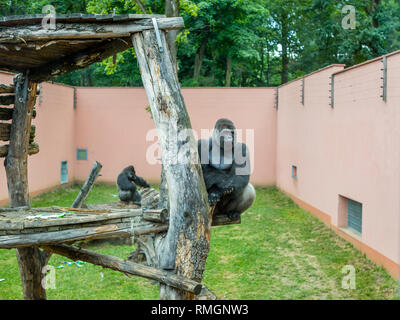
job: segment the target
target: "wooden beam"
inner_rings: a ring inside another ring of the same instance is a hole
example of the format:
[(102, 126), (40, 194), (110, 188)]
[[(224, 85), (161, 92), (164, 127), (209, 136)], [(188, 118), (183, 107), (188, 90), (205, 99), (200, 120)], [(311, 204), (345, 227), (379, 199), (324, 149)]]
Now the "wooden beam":
[(202, 289), (202, 285), (199, 283), (170, 272), (165, 271), (121, 259), (113, 256), (97, 253), (67, 245), (54, 245), (52, 246), (42, 246), (42, 248), (50, 252), (64, 256), (75, 261), (78, 260), (85, 261), (89, 263), (121, 272), (154, 280), (172, 287), (194, 294), (199, 294)]
[[(33, 155), (38, 153), (39, 151), (39, 146), (36, 142), (29, 144), (28, 151), (28, 155)], [(2, 145), (4, 146), (0, 146), (0, 157), (6, 157), (8, 153), (9, 145)]]
[(80, 208), (85, 201), (87, 197), (91, 191), (95, 182), (99, 174), (102, 167), (102, 164), (96, 161), (95, 162), (88, 177), (82, 187), (78, 195), (74, 201), (72, 205), (72, 208)]
[(0, 120), (10, 120), (12, 119), (13, 109), (11, 108), (1, 108), (0, 106)]
[[(11, 138), (12, 123), (0, 123), (0, 140), (3, 141), (9, 141)], [(33, 125), (31, 126), (30, 127), (30, 133), (28, 137), (28, 143), (32, 143), (35, 136), (36, 127)], [(13, 117), (12, 120), (14, 117), (13, 115)]]
[(15, 93), (15, 86), (13, 85), (6, 85), (0, 84), (0, 93)]
[[(169, 228), (165, 237), (157, 241), (156, 250), (159, 264), (161, 268), (176, 270), (178, 274), (201, 283), (209, 248), (211, 221), (206, 191), (197, 149), (197, 144), (192, 133), (190, 121), (180, 89), (180, 85), (173, 65), (166, 40), (164, 31), (160, 30), (161, 47), (166, 48), (161, 52), (155, 32), (146, 30), (140, 33), (133, 34), (132, 38), (144, 85), (154, 120), (159, 133), (159, 139), (161, 148), (162, 160), (169, 192), (170, 207), (169, 212)], [(194, 296), (178, 290), (163, 286), (160, 291), (161, 299), (193, 299)], [(177, 144), (176, 137), (181, 137), (176, 148), (169, 147)]]
[(123, 223), (107, 224), (98, 226), (66, 229), (59, 231), (43, 232), (24, 234), (22, 233), (0, 236), (0, 249), (21, 248), (33, 246), (37, 246), (57, 244), (74, 241), (82, 240), (105, 239), (117, 237), (123, 238), (158, 232), (164, 232), (168, 229), (168, 225), (155, 225), (149, 222), (147, 223)]
[[(149, 30), (154, 28), (151, 19), (143, 19), (122, 23), (116, 23), (112, 24), (106, 23), (66, 23), (63, 28), (60, 27), (55, 30), (49, 30), (45, 29), (39, 24), (11, 27), (4, 28), (0, 34), (0, 44), (15, 43), (31, 41), (57, 40), (72, 39), (111, 39), (128, 37), (133, 33)], [(182, 17), (176, 17), (172, 18), (157, 18), (158, 28), (166, 30), (177, 30), (184, 27), (184, 21)]]
[[(10, 136), (10, 143), (7, 155), (4, 162), (6, 171), (9, 198), (11, 207), (30, 206), (27, 172), (27, 163), (29, 136), (32, 117), (32, 113), (36, 97), (37, 83), (30, 81), (28, 72), (24, 75), (20, 74), (14, 77), (15, 91), (15, 101)], [(17, 257), (22, 284), (24, 299), (28, 300), (39, 299), (46, 299), (46, 292), (42, 285), (43, 276), (42, 269), (46, 264), (46, 258), (38, 248), (25, 248), (17, 249)]]
[(168, 217), (168, 210), (166, 209), (150, 209), (152, 210), (147, 210), (143, 212), (143, 219), (147, 220), (147, 221), (159, 223), (164, 223), (167, 221)]
[(13, 95), (7, 95), (5, 96), (0, 96), (0, 105), (9, 105), (14, 104), (15, 96)]

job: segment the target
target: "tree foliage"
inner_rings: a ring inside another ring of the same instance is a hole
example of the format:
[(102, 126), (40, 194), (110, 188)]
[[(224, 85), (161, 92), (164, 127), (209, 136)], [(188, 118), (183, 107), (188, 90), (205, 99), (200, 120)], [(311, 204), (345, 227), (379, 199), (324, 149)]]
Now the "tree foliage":
[[(272, 86), (280, 84), (332, 63), (344, 63), (348, 66), (400, 49), (400, 0), (284, 0), (179, 0), (180, 14), (184, 19), (186, 28), (177, 35), (177, 61), (180, 80), (184, 86)], [(165, 0), (37, 0), (25, 1), (19, 0), (0, 0), (0, 15), (14, 15), (34, 13), (41, 13), (43, 6), (50, 4), (55, 6), (57, 13), (85, 12), (90, 13), (160, 13), (165, 13)], [(125, 52), (89, 67), (58, 78), (57, 81), (72, 85), (87, 86), (138, 86), (142, 85), (134, 50), (130, 49)], [(342, 21), (348, 13), (342, 9), (347, 5), (355, 6), (355, 29), (343, 28)]]

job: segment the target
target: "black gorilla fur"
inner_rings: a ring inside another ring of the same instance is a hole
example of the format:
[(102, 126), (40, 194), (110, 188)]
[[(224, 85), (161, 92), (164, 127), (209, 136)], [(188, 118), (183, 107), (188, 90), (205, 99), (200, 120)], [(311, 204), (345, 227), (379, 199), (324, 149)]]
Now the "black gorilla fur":
[(132, 165), (123, 169), (121, 173), (118, 176), (117, 180), (118, 194), (121, 201), (129, 203), (129, 202), (133, 202), (137, 204), (141, 204), (141, 194), (137, 189), (136, 185), (147, 188), (150, 187), (149, 185), (143, 178), (136, 176), (135, 170)]
[[(249, 184), (250, 172), (250, 163), (248, 151), (246, 145), (236, 141), (236, 129), (232, 121), (225, 119), (218, 119), (213, 133), (209, 140), (198, 140), (198, 149), (202, 167), (203, 174), (208, 194), (208, 198), (210, 205), (217, 205), (214, 214), (225, 214), (232, 219), (236, 218), (252, 204), (255, 198), (255, 189)], [(219, 156), (211, 151), (219, 150)], [(229, 157), (223, 157), (227, 153)]]

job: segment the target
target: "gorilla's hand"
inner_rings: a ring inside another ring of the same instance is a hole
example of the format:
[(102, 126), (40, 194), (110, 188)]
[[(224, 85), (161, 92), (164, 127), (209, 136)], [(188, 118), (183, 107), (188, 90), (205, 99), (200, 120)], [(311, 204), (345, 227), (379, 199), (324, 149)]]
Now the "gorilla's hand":
[(209, 204), (210, 206), (214, 206), (221, 198), (221, 195), (220, 194), (215, 192), (212, 192), (208, 194), (208, 198)]
[(224, 189), (220, 190), (212, 191), (208, 194), (208, 199), (210, 206), (212, 206), (214, 205), (225, 197), (231, 194), (234, 190), (233, 186), (229, 188)]

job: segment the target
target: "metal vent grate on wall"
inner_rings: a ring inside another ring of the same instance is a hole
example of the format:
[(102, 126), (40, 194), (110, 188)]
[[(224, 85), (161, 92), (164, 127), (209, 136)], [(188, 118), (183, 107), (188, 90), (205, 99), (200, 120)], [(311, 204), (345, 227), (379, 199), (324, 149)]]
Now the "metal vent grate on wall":
[(61, 164), (61, 176), (60, 183), (63, 184), (68, 183), (68, 162), (66, 161), (62, 161)]
[(361, 234), (362, 232), (362, 204), (356, 201), (354, 201), (350, 199), (348, 199), (348, 203), (347, 208), (348, 208), (347, 213), (347, 223), (348, 227), (357, 232)]
[(77, 149), (77, 160), (87, 160), (87, 156), (88, 150), (86, 149)]

